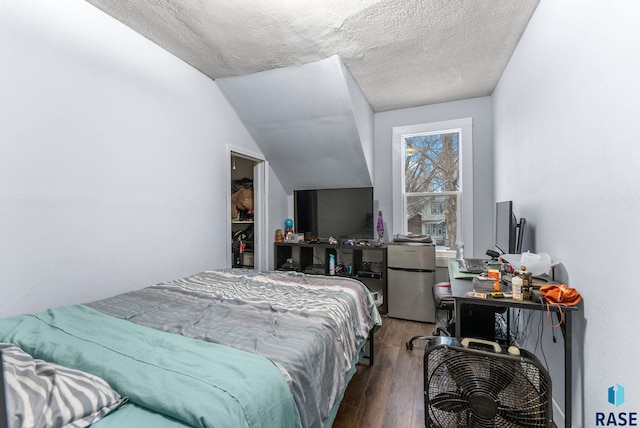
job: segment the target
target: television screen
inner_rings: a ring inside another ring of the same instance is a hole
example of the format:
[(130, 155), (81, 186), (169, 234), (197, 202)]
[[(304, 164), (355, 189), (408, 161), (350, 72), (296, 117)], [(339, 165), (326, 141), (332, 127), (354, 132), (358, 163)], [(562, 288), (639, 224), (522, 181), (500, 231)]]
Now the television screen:
[(294, 192), (294, 228), (297, 233), (302, 233), (320, 238), (326, 238), (333, 237), (341, 239), (374, 239), (374, 222), (373, 191), (372, 187), (356, 188), (321, 189), (313, 190), (298, 190)]

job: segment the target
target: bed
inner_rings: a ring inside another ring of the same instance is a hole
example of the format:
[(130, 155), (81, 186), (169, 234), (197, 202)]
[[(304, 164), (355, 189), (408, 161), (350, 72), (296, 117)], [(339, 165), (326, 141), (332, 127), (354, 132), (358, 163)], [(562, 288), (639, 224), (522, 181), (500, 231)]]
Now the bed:
[(96, 399), (94, 405), (102, 414), (90, 423), (99, 428), (152, 426), (157, 427), (213, 426), (230, 427), (328, 427), (332, 424), (348, 382), (365, 353), (367, 340), (382, 322), (371, 296), (363, 284), (353, 279), (307, 275), (291, 272), (259, 273), (251, 270), (232, 269), (204, 272), (90, 303), (50, 309), (40, 313), (0, 319), (0, 342), (14, 345), (28, 357), (103, 380), (114, 392), (113, 398), (104, 403)]

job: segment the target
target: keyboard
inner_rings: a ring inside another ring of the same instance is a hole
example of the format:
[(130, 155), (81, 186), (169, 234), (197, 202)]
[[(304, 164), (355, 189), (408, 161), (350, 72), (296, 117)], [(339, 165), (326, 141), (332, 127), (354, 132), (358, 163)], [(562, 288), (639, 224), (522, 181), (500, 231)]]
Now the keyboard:
[(458, 260), (459, 264), (459, 271), (466, 273), (481, 273), (486, 270), (489, 259), (466, 258)]

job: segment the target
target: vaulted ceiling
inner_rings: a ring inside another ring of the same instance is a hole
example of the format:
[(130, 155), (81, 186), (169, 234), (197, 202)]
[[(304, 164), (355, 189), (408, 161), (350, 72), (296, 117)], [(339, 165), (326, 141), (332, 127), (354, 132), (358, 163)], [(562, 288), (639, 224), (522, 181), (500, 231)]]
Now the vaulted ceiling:
[(491, 95), (539, 0), (155, 0), (86, 0), (216, 81), (265, 154), (286, 189), (372, 185), (372, 116), (377, 112)]

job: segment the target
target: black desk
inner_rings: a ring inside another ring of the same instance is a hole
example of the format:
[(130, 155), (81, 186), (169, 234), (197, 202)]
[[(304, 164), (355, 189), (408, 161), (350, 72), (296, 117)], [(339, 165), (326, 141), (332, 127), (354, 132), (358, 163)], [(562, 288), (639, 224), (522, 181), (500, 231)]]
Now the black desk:
[[(465, 296), (467, 290), (472, 289), (470, 278), (455, 278), (457, 266), (452, 267), (453, 262), (457, 264), (457, 260), (451, 260), (449, 266), (450, 281), (455, 302), (455, 337), (460, 339), (461, 329), (462, 311), (465, 305), (483, 306), (497, 308), (507, 308), (507, 334), (510, 335), (510, 317), (511, 309), (521, 309), (547, 311), (547, 306), (529, 301), (517, 301), (512, 299), (502, 298), (495, 299), (490, 297), (484, 299)], [(565, 420), (565, 427), (570, 428), (572, 424), (572, 312), (577, 309), (576, 307), (549, 305), (549, 309), (560, 318), (560, 309), (562, 313), (563, 321), (560, 327), (563, 335), (564, 347), (564, 368)]]

